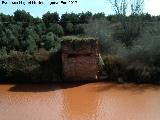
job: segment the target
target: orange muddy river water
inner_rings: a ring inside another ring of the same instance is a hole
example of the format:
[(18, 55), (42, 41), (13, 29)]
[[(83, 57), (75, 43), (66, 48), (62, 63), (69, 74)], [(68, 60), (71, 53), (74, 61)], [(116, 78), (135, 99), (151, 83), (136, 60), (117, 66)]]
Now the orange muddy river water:
[(4, 84), (0, 85), (0, 120), (160, 120), (160, 86), (145, 85), (123, 84), (98, 83), (89, 83), (87, 84), (64, 84), (62, 85), (58, 84), (54, 85), (50, 84), (30, 84), (22, 85), (18, 84), (16, 85), (12, 85)]

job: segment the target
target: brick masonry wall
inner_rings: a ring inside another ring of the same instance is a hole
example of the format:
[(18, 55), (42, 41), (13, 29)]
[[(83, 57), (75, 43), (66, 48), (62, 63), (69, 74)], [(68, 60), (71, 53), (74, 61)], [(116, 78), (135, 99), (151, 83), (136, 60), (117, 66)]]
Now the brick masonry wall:
[[(64, 79), (70, 81), (74, 80), (75, 81), (86, 81), (84, 80), (91, 81), (98, 80), (98, 51), (97, 47), (93, 48), (90, 47), (90, 45), (85, 45), (84, 49), (80, 49), (77, 51), (76, 52), (71, 49), (70, 46), (64, 46), (64, 48), (62, 54), (62, 59), (63, 71)], [(74, 56), (69, 56), (71, 54)]]

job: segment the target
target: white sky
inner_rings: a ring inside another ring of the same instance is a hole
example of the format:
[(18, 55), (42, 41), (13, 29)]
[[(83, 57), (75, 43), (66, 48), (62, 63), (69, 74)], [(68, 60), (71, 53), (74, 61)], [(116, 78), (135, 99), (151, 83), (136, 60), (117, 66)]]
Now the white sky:
[(160, 15), (160, 0), (145, 0), (144, 11), (145, 12), (147, 12), (153, 15)]
[[(25, 11), (32, 13), (30, 14), (34, 16), (38, 16), (40, 17), (45, 13), (48, 11), (53, 12), (57, 11), (60, 15), (67, 12), (70, 13), (70, 12), (79, 13), (83, 11), (86, 12), (86, 11), (90, 11), (93, 13), (103, 12), (107, 15), (109, 14), (113, 14), (114, 12), (109, 2), (106, 2), (109, 0), (76, 0), (79, 2), (76, 4), (72, 4), (74, 5), (69, 4), (65, 5), (56, 5), (50, 6), (50, 5), (46, 3), (50, 1), (58, 1), (60, 2), (61, 0), (34, 0), (37, 1), (44, 1), (45, 4), (43, 5), (23, 5), (14, 5), (10, 4), (4, 5), (1, 4), (2, 0), (0, 0), (0, 13), (11, 14), (18, 9), (22, 9), (27, 10)], [(160, 15), (160, 0), (143, 0), (145, 1), (144, 8), (144, 13), (148, 13), (154, 15)], [(20, 0), (3, 0), (6, 1), (10, 2), (13, 1), (22, 1)], [(29, 0), (21, 0), (27, 2), (27, 1), (31, 1)], [(64, 1), (70, 1), (68, 0), (62, 0)], [(73, 1), (75, 0), (71, 0)]]

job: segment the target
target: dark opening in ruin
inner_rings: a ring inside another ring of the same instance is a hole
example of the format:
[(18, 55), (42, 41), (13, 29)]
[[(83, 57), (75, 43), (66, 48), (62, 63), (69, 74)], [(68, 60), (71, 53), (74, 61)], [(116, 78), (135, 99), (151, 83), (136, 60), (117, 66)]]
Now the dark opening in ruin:
[(87, 53), (89, 54), (70, 54), (69, 53), (68, 58), (74, 58), (82, 56), (91, 56), (91, 53)]

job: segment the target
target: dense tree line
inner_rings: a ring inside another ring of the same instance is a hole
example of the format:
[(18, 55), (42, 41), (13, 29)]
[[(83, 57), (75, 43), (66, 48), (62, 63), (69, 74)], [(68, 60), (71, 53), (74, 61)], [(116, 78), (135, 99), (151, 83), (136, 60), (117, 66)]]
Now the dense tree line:
[[(54, 49), (59, 44), (60, 40), (59, 38), (65, 35), (75, 35), (84, 34), (84, 25), (89, 23), (88, 22), (91, 20), (99, 20), (104, 19), (114, 23), (114, 22), (118, 22), (118, 18), (117, 15), (111, 15), (107, 16), (106, 17), (104, 13), (99, 13), (93, 14), (90, 12), (83, 12), (78, 14), (72, 13), (66, 13), (61, 16), (56, 12), (52, 13), (48, 12), (43, 15), (42, 18), (35, 18), (29, 13), (23, 10), (18, 10), (14, 12), (14, 15), (6, 15), (2, 13), (0, 15), (0, 48), (2, 49), (6, 49), (6, 51), (14, 50), (23, 51), (33, 51), (37, 49), (42, 47), (48, 50)], [(142, 18), (147, 22), (159, 21), (160, 20), (160, 16), (151, 16), (151, 15), (147, 13), (140, 16), (137, 16)], [(129, 18), (133, 16), (131, 16), (126, 17)]]
[(54, 49), (58, 44), (61, 40), (59, 38), (65, 35), (71, 35), (69, 34), (75, 35), (80, 34), (84, 34), (84, 30), (83, 25), (87, 23), (90, 19), (94, 18), (103, 18), (105, 17), (104, 13), (100, 13), (92, 15), (92, 13), (90, 12), (82, 13), (78, 14), (72, 13), (66, 13), (61, 16), (61, 18), (57, 12), (52, 13), (48, 12), (43, 15), (42, 18), (35, 18), (29, 13), (23, 10), (18, 10), (14, 12), (14, 15), (6, 15), (2, 13), (0, 15), (0, 49), (4, 48), (8, 51), (12, 50), (25, 51), (33, 51), (37, 49), (42, 47), (48, 50)]

